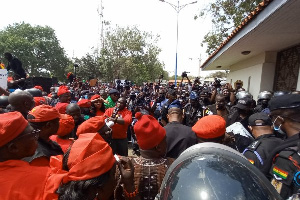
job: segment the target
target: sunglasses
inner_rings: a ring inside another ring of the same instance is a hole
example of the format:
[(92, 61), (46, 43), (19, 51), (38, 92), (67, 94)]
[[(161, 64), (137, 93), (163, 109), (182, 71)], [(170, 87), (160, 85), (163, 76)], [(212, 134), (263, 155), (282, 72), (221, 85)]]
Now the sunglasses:
[(39, 137), (40, 131), (39, 129), (35, 129), (29, 133), (22, 135), (21, 136), (14, 139), (13, 141), (16, 141), (20, 139), (21, 138), (25, 137), (26, 136), (33, 135), (33, 136), (36, 141)]

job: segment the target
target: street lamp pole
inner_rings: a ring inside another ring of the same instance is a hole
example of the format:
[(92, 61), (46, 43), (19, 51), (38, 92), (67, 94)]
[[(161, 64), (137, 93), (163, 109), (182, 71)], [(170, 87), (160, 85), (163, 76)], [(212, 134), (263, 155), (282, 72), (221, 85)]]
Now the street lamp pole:
[(177, 74), (178, 58), (178, 45), (179, 31), (178, 33), (179, 25), (178, 20), (180, 11), (185, 7), (188, 5), (197, 3), (197, 1), (192, 2), (182, 5), (179, 4), (179, 0), (177, 1), (177, 5), (175, 5), (171, 3), (164, 0), (161, 0), (159, 1), (167, 3), (176, 11), (177, 15), (177, 29), (176, 46), (176, 52), (175, 69), (175, 87), (177, 84)]

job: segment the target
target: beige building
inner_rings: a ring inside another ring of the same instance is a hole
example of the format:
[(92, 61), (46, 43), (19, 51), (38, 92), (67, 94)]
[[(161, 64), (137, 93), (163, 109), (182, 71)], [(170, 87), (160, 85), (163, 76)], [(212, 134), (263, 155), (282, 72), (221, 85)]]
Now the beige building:
[(248, 91), (256, 98), (259, 92), (266, 90), (277, 91), (291, 91), (300, 90), (300, 0), (264, 0), (232, 33), (222, 44), (204, 63), (201, 67), (204, 70), (230, 70), (226, 81), (233, 84), (237, 80), (242, 80), (244, 84), (243, 87)]

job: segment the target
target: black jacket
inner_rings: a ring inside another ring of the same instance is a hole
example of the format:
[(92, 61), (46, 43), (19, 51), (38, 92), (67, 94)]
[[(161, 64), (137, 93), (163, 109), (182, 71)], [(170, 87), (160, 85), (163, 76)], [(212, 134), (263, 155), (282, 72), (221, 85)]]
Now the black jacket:
[(176, 159), (183, 151), (189, 147), (198, 143), (197, 140), (196, 134), (192, 131), (191, 127), (186, 126), (181, 124), (178, 122), (170, 122), (164, 127), (166, 131), (167, 151), (167, 155), (165, 156)]

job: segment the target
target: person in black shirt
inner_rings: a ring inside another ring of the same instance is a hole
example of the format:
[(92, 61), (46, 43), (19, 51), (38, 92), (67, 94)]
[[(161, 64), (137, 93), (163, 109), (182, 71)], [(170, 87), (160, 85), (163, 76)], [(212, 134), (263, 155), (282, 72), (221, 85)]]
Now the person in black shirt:
[(22, 62), (18, 59), (14, 57), (13, 57), (11, 53), (6, 52), (4, 55), (4, 56), (7, 60), (8, 62), (7, 69), (8, 71), (11, 70), (14, 72), (14, 80), (17, 80), (22, 78), (26, 78), (26, 74), (25, 71), (22, 66)]
[(244, 151), (243, 153), (246, 158), (255, 166), (260, 169), (263, 167), (269, 155), (272, 150), (283, 142), (283, 140), (279, 138), (276, 137), (273, 133), (272, 122), (268, 115), (265, 113), (256, 113), (252, 115), (251, 115), (248, 120), (249, 124), (249, 127), (255, 139)]
[(183, 118), (183, 112), (180, 106), (180, 101), (176, 100), (171, 104), (170, 104), (167, 117), (169, 122), (164, 128), (166, 130), (167, 152), (166, 156), (169, 157), (176, 159), (183, 151), (189, 147), (198, 143), (198, 141), (196, 135), (192, 130), (191, 127), (186, 126), (182, 124), (181, 125)]

